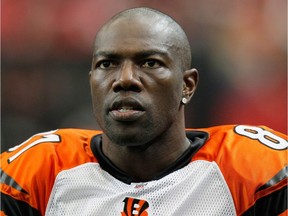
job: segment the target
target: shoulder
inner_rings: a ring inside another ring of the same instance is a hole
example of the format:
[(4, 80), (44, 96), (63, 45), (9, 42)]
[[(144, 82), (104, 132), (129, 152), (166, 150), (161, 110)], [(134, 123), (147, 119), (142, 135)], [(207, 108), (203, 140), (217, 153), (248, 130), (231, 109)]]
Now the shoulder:
[[(288, 144), (286, 135), (271, 129), (265, 126), (237, 125), (227, 125), (201, 129), (198, 130), (207, 132), (209, 136), (208, 140), (195, 156), (193, 160), (204, 160), (213, 161), (217, 164), (223, 175), (229, 187), (235, 202), (238, 207), (238, 212), (242, 212), (250, 206), (251, 207), (261, 200), (272, 200), (270, 196), (275, 196), (285, 189), (284, 185), (287, 183), (287, 148)], [(245, 197), (244, 201), (241, 197)]]
[(3, 172), (10, 176), (14, 176), (21, 181), (24, 179), (20, 173), (25, 173), (25, 177), (26, 179), (31, 178), (39, 179), (47, 177), (50, 175), (55, 175), (62, 170), (70, 168), (79, 164), (95, 160), (90, 147), (90, 142), (93, 137), (101, 132), (100, 131), (76, 129), (59, 129), (51, 131), (39, 133), (34, 135), (22, 143), (16, 146), (1, 154), (1, 168)]
[(220, 148), (224, 148), (229, 147), (233, 149), (243, 149), (249, 150), (245, 147), (253, 147), (261, 149), (280, 151), (283, 150), (287, 150), (287, 135), (283, 134), (268, 127), (264, 126), (240, 125), (226, 125), (222, 126), (217, 126), (209, 128), (196, 129), (200, 131), (204, 131), (210, 135), (207, 141), (210, 145), (214, 145)]
[(27, 164), (31, 164), (29, 168), (29, 173), (33, 172), (32, 168), (36, 168), (41, 169), (41, 165), (47, 167), (55, 165), (57, 163), (62, 165), (60, 166), (70, 166), (70, 164), (76, 156), (78, 157), (77, 161), (85, 160), (89, 160), (89, 157), (93, 157), (90, 148), (90, 142), (93, 137), (102, 131), (91, 130), (75, 129), (58, 129), (56, 130), (39, 133), (32, 136), (28, 139), (22, 143), (16, 146), (9, 149), (5, 152), (1, 154), (1, 166), (4, 171), (7, 169), (11, 172), (15, 172), (14, 171), (13, 167), (20, 166), (27, 167)]
[(41, 158), (44, 156), (41, 154), (47, 155), (55, 153), (64, 149), (67, 151), (71, 148), (71, 154), (73, 150), (76, 152), (80, 149), (90, 145), (92, 137), (102, 132), (93, 130), (73, 129), (58, 129), (46, 132), (42, 132), (34, 135), (22, 143), (16, 146), (9, 149), (6, 153), (5, 151), (2, 155), (3, 158), (7, 158), (7, 162), (10, 163), (17, 159), (21, 157), (28, 157), (33, 155), (33, 158), (37, 157)]
[(46, 132), (36, 134), (19, 145), (9, 149), (8, 151), (1, 154), (1, 169), (2, 183), (1, 192), (11, 197), (15, 200), (20, 200), (29, 204), (30, 206), (43, 212), (44, 206), (48, 201), (49, 195), (54, 182), (55, 177), (63, 170), (69, 169), (88, 162), (97, 162), (90, 148), (90, 142), (93, 137), (102, 131), (75, 129), (60, 129), (57, 130)]
[(288, 143), (287, 140), (287, 136), (279, 132), (273, 130), (265, 126), (237, 125), (228, 125), (224, 126), (220, 126), (203, 129), (198, 129), (206, 132), (210, 135), (205, 144), (196, 155), (196, 158), (214, 161), (221, 166), (220, 168), (225, 169), (232, 166), (247, 173), (247, 167), (249, 170), (256, 169), (265, 169), (265, 173), (269, 172), (269, 168), (275, 172), (278, 168), (278, 171), (282, 169), (284, 164), (286, 164), (287, 150)]

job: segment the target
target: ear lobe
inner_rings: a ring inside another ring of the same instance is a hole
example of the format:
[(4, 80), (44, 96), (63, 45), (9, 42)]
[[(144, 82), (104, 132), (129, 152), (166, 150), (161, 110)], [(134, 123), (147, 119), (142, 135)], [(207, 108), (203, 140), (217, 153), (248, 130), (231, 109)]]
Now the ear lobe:
[(92, 71), (89, 71), (88, 76), (89, 81), (90, 80), (92, 75)]
[(198, 84), (199, 77), (198, 72), (195, 68), (188, 70), (184, 72), (183, 77), (183, 88), (182, 97), (186, 99), (186, 103), (188, 103), (192, 97), (195, 91)]

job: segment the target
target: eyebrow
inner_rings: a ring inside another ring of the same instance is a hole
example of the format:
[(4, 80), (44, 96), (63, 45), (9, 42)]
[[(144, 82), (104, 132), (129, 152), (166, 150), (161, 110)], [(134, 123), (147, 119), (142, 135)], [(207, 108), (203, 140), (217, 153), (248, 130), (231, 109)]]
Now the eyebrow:
[(113, 59), (115, 58), (119, 58), (122, 56), (114, 52), (106, 51), (97, 51), (97, 52), (93, 54), (93, 58), (101, 57), (102, 55), (102, 57), (113, 58)]
[[(170, 55), (166, 52), (165, 51), (156, 49), (157, 50), (152, 49), (154, 50), (146, 50), (140, 51), (134, 54), (133, 53), (133, 58), (146, 58), (150, 56), (157, 55), (158, 55), (164, 58), (170, 59), (169, 56)], [(93, 58), (102, 57), (104, 57), (112, 59), (119, 59), (123, 58), (123, 55), (119, 54), (118, 52), (110, 51), (97, 51), (93, 54)]]

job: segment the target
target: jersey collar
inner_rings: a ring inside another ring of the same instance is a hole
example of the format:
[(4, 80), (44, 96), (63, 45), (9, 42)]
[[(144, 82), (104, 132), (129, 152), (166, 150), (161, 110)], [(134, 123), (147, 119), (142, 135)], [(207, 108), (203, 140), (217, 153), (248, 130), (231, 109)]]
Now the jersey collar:
[[(160, 179), (169, 174), (177, 170), (182, 168), (191, 162), (193, 156), (205, 143), (209, 136), (207, 132), (199, 131), (186, 131), (186, 137), (190, 140), (191, 144), (189, 148), (173, 163), (168, 167), (157, 175), (151, 180), (156, 180)], [(102, 169), (104, 170), (117, 179), (127, 184), (131, 184), (133, 182), (137, 182), (137, 181), (124, 172), (114, 165), (110, 159), (105, 156), (102, 150), (102, 133), (93, 137), (91, 141), (91, 148), (94, 155), (98, 161)]]

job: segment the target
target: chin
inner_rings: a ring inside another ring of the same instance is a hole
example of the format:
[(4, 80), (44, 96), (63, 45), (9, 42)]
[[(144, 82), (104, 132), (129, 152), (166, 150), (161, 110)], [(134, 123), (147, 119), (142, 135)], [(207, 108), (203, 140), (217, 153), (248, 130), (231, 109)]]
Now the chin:
[(135, 147), (143, 146), (151, 140), (151, 135), (153, 134), (154, 128), (150, 122), (133, 123), (121, 124), (109, 124), (112, 123), (107, 121), (106, 126), (104, 132), (109, 139), (114, 143), (120, 146)]
[(130, 135), (126, 135), (128, 134), (122, 135), (119, 134), (115, 136), (115, 133), (113, 137), (113, 139), (111, 136), (111, 140), (115, 143), (121, 146), (140, 146), (142, 144), (143, 140), (143, 139), (140, 138), (135, 135), (136, 136)]
[(111, 141), (116, 144), (120, 146), (134, 147), (138, 147), (146, 144), (147, 142), (147, 137), (146, 135), (145, 137), (143, 132), (136, 133), (132, 133), (128, 131), (123, 132), (121, 133), (113, 131), (106, 131), (106, 134)]

